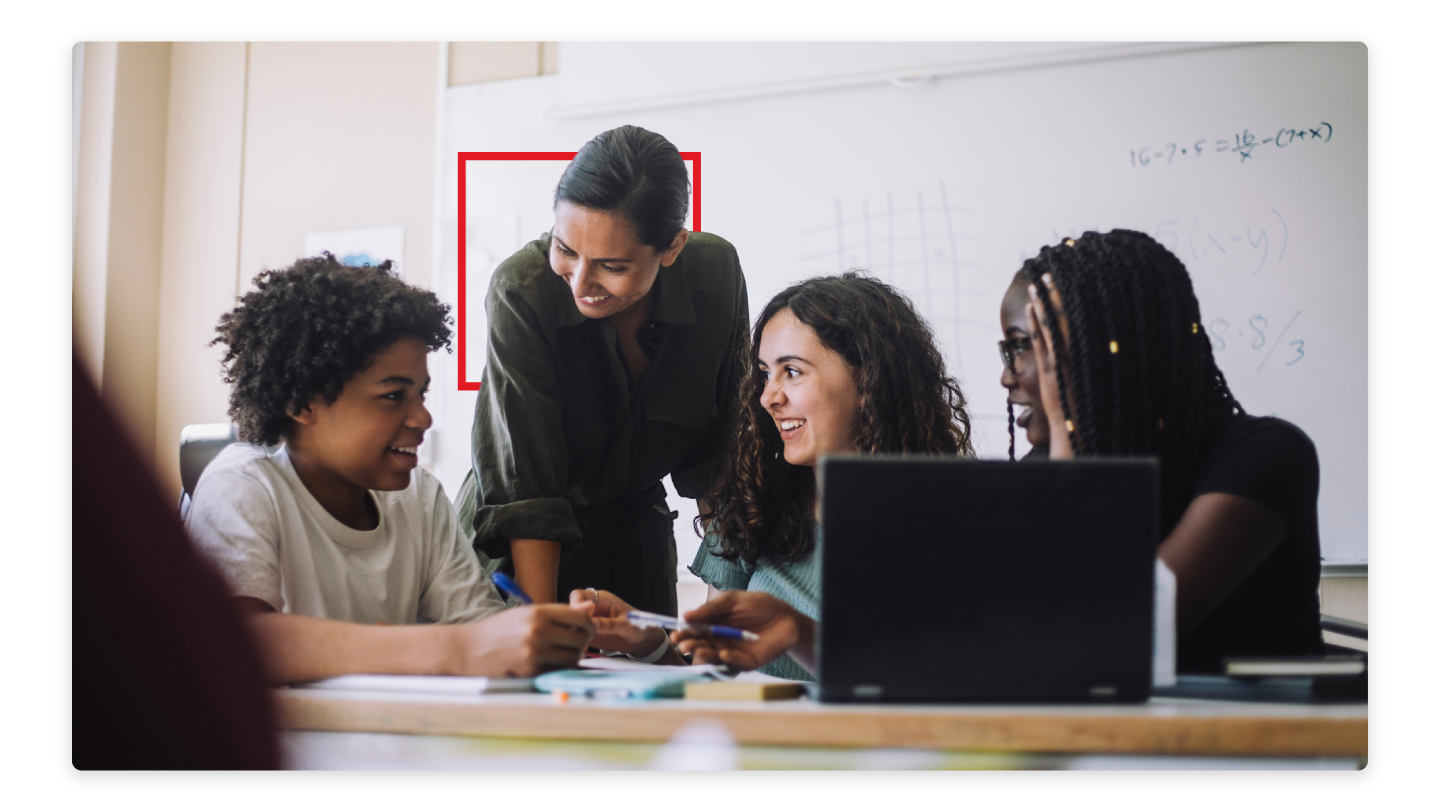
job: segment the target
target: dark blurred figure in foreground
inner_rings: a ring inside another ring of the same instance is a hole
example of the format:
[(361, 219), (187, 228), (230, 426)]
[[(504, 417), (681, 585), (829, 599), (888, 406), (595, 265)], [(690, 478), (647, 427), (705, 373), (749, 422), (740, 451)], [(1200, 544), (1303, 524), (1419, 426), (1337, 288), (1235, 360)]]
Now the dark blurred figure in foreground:
[(189, 544), (174, 509), (160, 492), (114, 416), (104, 406), (92, 381), (72, 356), (73, 401), (72, 430), (72, 678), (72, 764), (79, 769), (267, 769), (280, 767), (274, 717), (256, 651), (231, 607), (225, 585)]

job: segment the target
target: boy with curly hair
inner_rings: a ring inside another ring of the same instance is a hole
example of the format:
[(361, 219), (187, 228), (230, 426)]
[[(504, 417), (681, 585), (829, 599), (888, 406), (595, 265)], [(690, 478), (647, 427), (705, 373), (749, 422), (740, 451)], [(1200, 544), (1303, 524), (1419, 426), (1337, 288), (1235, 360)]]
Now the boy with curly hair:
[(440, 674), (528, 676), (547, 669), (575, 665), (595, 631), (587, 613), (556, 604), (506, 609), (457, 524), (455, 511), (436, 478), (418, 465), (417, 451), (432, 420), (423, 402), (428, 386), (427, 353), (450, 345), (448, 308), (433, 293), (408, 285), (391, 273), (391, 263), (360, 267), (342, 265), (329, 253), (261, 274), (234, 310), (222, 316), (214, 343), (225, 344), (225, 381), (232, 386), (229, 412), (244, 442), (227, 447), (203, 473), (185, 523), (196, 543), (223, 572), (276, 682), (300, 682), (353, 673)]

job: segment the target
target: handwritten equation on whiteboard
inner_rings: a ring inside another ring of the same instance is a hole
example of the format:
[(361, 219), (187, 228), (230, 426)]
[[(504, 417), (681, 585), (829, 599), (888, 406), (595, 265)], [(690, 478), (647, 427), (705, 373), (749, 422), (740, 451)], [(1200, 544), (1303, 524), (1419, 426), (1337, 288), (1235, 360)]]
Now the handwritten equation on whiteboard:
[[(1255, 215), (1241, 219), (1201, 217), (1159, 220), (1148, 233), (1183, 262), (1192, 274), (1203, 266), (1214, 269), (1228, 265), (1256, 276), (1265, 268), (1283, 260), (1289, 241), (1288, 223), (1277, 209), (1272, 208), (1267, 215)], [(1263, 313), (1227, 313), (1208, 319), (1204, 326), (1216, 355), (1249, 355), (1257, 375), (1268, 369), (1289, 369), (1306, 358), (1306, 344), (1302, 325), (1296, 329), (1302, 311), (1287, 312), (1279, 324)], [(1072, 228), (1068, 230), (1070, 238), (1078, 238), (1086, 231), (1101, 231), (1098, 227)], [(1053, 244), (1058, 244), (1064, 236), (1059, 229), (1052, 229)], [(1021, 252), (1018, 258), (1022, 264), (1037, 253)]]
[[(1277, 350), (1284, 346), (1281, 357), (1276, 359), (1277, 365), (1282, 361), (1287, 369), (1305, 358), (1305, 340), (1289, 334), (1291, 329), (1302, 313), (1297, 309), (1276, 336), (1269, 319), (1263, 314), (1252, 315), (1232, 331), (1232, 323), (1225, 317), (1212, 318), (1209, 322), (1207, 328), (1213, 349), (1217, 354), (1231, 350), (1248, 350), (1260, 359), (1255, 372), (1262, 372)], [(1286, 343), (1286, 336), (1296, 337)]]
[(1242, 233), (1238, 224), (1212, 223), (1198, 216), (1187, 222), (1176, 218), (1157, 222), (1153, 235), (1155, 239), (1183, 260), (1204, 260), (1219, 260), (1238, 264), (1251, 272), (1252, 276), (1259, 274), (1267, 265), (1283, 261), (1288, 244), (1288, 223), (1278, 210), (1271, 208), (1269, 216), (1257, 217), (1246, 223)]
[[(1278, 210), (1272, 208), (1267, 216), (1253, 216), (1242, 222), (1213, 220), (1208, 217), (1160, 220), (1149, 232), (1154, 239), (1183, 261), (1192, 272), (1198, 262), (1213, 263), (1218, 261), (1238, 266), (1256, 276), (1267, 267), (1283, 261), (1288, 245), (1289, 234), (1288, 223)], [(1093, 226), (1086, 228), (1069, 228), (1069, 238), (1079, 239), (1083, 232), (1109, 230)], [(1019, 265), (1037, 255), (1038, 251), (1020, 251), (1017, 257)], [(1058, 229), (1051, 229), (1052, 245), (1058, 245), (1065, 236)]]
[(1178, 158), (1194, 160), (1209, 154), (1237, 156), (1241, 163), (1248, 161), (1262, 148), (1286, 149), (1306, 144), (1329, 143), (1334, 133), (1333, 125), (1321, 121), (1316, 127), (1304, 126), (1297, 128), (1281, 127), (1274, 136), (1261, 139), (1247, 128), (1240, 133), (1234, 133), (1233, 138), (1217, 139), (1198, 139), (1187, 142), (1171, 142), (1157, 148), (1148, 146), (1130, 150), (1130, 161), (1135, 169), (1145, 169), (1155, 165), (1171, 165)]

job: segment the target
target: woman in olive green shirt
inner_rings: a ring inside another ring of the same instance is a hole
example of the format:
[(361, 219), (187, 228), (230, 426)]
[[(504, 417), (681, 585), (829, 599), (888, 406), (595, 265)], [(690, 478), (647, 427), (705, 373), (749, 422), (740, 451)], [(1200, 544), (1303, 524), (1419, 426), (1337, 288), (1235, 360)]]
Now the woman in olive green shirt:
[(748, 347), (748, 303), (745, 281), (734, 247), (719, 237), (684, 230), (689, 180), (676, 147), (657, 134), (629, 126), (603, 133), (585, 145), (566, 170), (555, 192), (555, 225), (551, 232), (530, 243), (495, 269), (487, 296), (488, 352), (472, 430), (473, 465), (457, 500), (463, 526), (473, 527), (475, 548), (485, 557), (509, 559), (517, 581), (536, 601), (553, 601), (577, 588), (608, 589), (638, 608), (675, 615), (676, 565), (672, 520), (661, 478), (670, 474), (680, 496), (700, 497), (708, 490), (722, 442), (723, 422), (733, 408)]

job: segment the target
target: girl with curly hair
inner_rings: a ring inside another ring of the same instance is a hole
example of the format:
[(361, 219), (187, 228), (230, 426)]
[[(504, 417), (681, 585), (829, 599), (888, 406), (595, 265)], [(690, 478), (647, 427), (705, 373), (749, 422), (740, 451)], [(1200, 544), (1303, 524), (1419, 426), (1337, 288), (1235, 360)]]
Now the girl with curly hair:
[[(725, 590), (771, 594), (811, 620), (818, 614), (822, 535), (815, 469), (823, 455), (845, 453), (901, 453), (973, 456), (966, 401), (956, 381), (948, 376), (930, 328), (903, 295), (882, 282), (853, 271), (840, 276), (808, 279), (783, 291), (767, 304), (757, 321), (741, 393), (739, 412), (730, 427), (725, 463), (707, 501), (713, 508), (698, 517), (709, 526), (691, 570), (709, 585), (712, 600)], [(604, 591), (595, 595), (596, 646), (627, 651), (663, 650), (669, 642), (659, 630), (634, 628), (621, 619), (629, 606)], [(798, 660), (785, 656), (766, 664), (762, 671), (785, 678), (811, 679), (803, 654)], [(590, 591), (575, 591), (571, 603), (577, 606), (592, 599)]]

